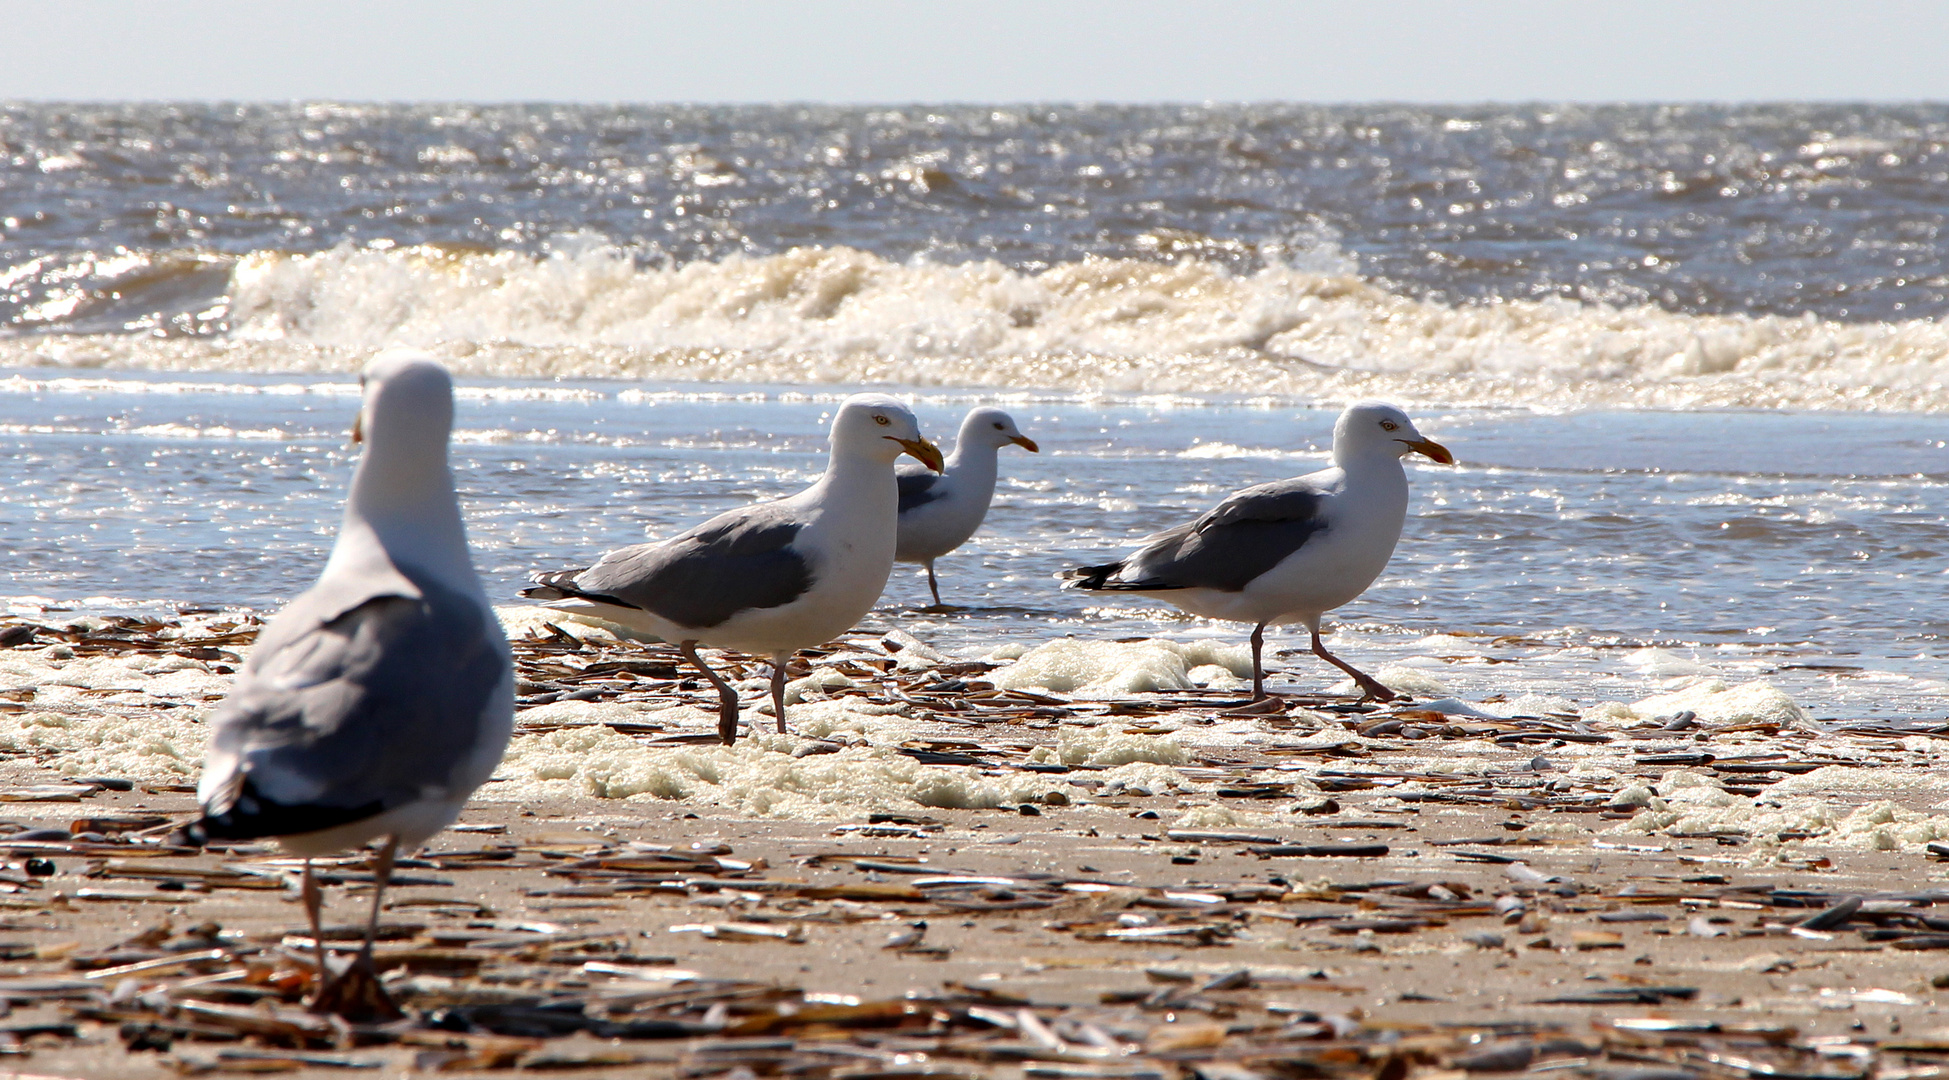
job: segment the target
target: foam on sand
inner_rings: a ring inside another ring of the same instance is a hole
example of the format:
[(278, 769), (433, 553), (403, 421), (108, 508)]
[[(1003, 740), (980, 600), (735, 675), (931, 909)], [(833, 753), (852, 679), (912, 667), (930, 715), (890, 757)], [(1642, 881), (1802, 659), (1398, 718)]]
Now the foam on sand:
[(612, 644), (620, 640), (634, 640), (642, 637), (619, 624), (571, 612), (530, 605), (511, 605), (495, 607), (495, 612), (510, 640), (532, 637), (546, 638), (553, 636), (548, 627), (553, 627), (582, 641), (600, 644)]
[[(1166, 729), (1083, 714), (1053, 728), (993, 747), (998, 757), (1081, 769), (1062, 781), (1036, 773), (923, 764), (902, 750), (942, 737), (967, 738), (915, 703), (856, 697), (852, 679), (828, 666), (792, 682), (792, 734), (775, 735), (759, 701), (749, 703), (755, 734), (732, 748), (695, 741), (715, 729), (715, 712), (694, 704), (564, 701), (522, 710), (504, 764), (479, 796), (490, 802), (560, 798), (684, 803), (760, 818), (847, 819), (878, 810), (1011, 807), (1075, 785), (1109, 798), (1131, 793), (1209, 797), (1219, 779), (1198, 760), (1209, 747), (1268, 746), (1292, 752), (1353, 744), (1399, 754), (1402, 765), (1435, 773), (1488, 776), (1510, 768), (1507, 752), (1485, 741), (1442, 742), (1411, 750), (1389, 740), (1364, 740), (1332, 716), (1313, 717), (1310, 735), (1290, 726), (1267, 729), (1261, 717), (1213, 718), (1196, 709), (1165, 717)], [(0, 752), (27, 757), (55, 774), (183, 782), (200, 772), (210, 708), (231, 688), (233, 659), (203, 660), (158, 651), (87, 655), (58, 644), (0, 650), (0, 687), (13, 691), (0, 714)], [(1556, 776), (1622, 791), (1615, 802), (1640, 811), (1615, 831), (1645, 834), (1737, 833), (1766, 848), (1808, 837), (1811, 843), (1870, 849), (1907, 849), (1949, 836), (1949, 820), (1915, 807), (1942, 809), (1949, 784), (1921, 767), (1883, 764), (1888, 752), (1826, 748), (1837, 764), (1772, 784), (1759, 799), (1736, 794), (1709, 770), (1670, 769), (1651, 784), (1636, 780), (1622, 743), (1554, 748)], [(1064, 638), (1043, 643), (988, 676), (1000, 688), (1034, 688), (1084, 699), (1180, 690), (1248, 671), (1249, 651), (1217, 640), (1101, 642)], [(1758, 681), (1735, 685), (1704, 678), (1670, 693), (1583, 709), (1586, 720), (1605, 727), (1641, 727), (1654, 718), (1690, 709), (1709, 725), (1803, 724), (1807, 714), (1775, 687)], [(502, 610), (500, 614), (518, 636), (550, 624), (603, 645), (614, 640), (607, 630), (539, 608)], [(893, 634), (882, 642), (889, 653), (841, 651), (823, 659), (906, 657), (916, 668), (938, 663), (941, 655), (911, 635)], [(1458, 700), (1435, 703), (1459, 716), (1568, 711), (1569, 702), (1548, 698), (1479, 708)], [(1249, 821), (1221, 808), (1195, 809), (1185, 820), (1214, 826)], [(1909, 760), (1926, 763), (1936, 744), (1916, 736), (1901, 745)], [(1295, 794), (1314, 790), (1302, 771), (1281, 771)], [(1422, 674), (1419, 667), (1381, 669), (1388, 678)], [(612, 726), (661, 729), (658, 735), (623, 734)], [(174, 633), (201, 638), (221, 628), (186, 628)], [(750, 697), (764, 698), (765, 680), (750, 680)], [(1564, 829), (1556, 839), (1575, 843), (1583, 834)]]
[(928, 808), (989, 808), (1037, 800), (1050, 782), (1029, 772), (988, 778), (971, 769), (924, 765), (885, 746), (853, 745), (831, 753), (796, 757), (791, 753), (805, 742), (792, 735), (754, 734), (732, 746), (654, 747), (605, 727), (589, 726), (515, 737), (495, 781), (481, 790), (484, 800), (524, 800), (580, 796), (641, 802), (679, 801), (754, 817), (829, 820), (857, 817), (868, 811)]
[[(1928, 798), (1933, 804), (1949, 787), (1949, 777), (1930, 771), (1883, 766), (1869, 767), (1834, 765), (1780, 780), (1768, 787), (1768, 795), (1821, 795), (1842, 792), (1892, 798)], [(1933, 746), (1924, 751), (1933, 755)]]
[(1640, 700), (1631, 706), (1632, 712), (1645, 719), (1691, 711), (1702, 721), (1709, 724), (1769, 723), (1790, 726), (1808, 724), (1812, 718), (1781, 690), (1760, 679), (1735, 685), (1714, 678), (1702, 680), (1682, 689)]
[[(1388, 664), (1373, 672), (1373, 677), (1391, 690), (1419, 698), (1446, 698), (1451, 692), (1442, 681), (1421, 668), (1399, 664)], [(1326, 689), (1327, 694), (1354, 695), (1361, 691), (1351, 678), (1343, 678)]]
[[(849, 697), (808, 701), (791, 709), (791, 734), (774, 734), (764, 724), (734, 746), (662, 745), (606, 727), (613, 720), (657, 723), (673, 733), (713, 731), (716, 714), (691, 705), (657, 710), (620, 703), (560, 702), (521, 712), (524, 726), (561, 725), (553, 730), (516, 734), (494, 781), (480, 795), (489, 800), (590, 797), (638, 802), (679, 801), (757, 817), (836, 821), (874, 811), (934, 808), (991, 808), (1038, 800), (1053, 782), (1033, 772), (989, 777), (969, 767), (922, 765), (899, 749), (923, 732), (924, 722), (911, 716), (908, 705), (872, 703)], [(1153, 792), (1192, 791), (1211, 787), (1188, 780), (1178, 769), (1192, 758), (1181, 737), (1134, 734), (1109, 726), (1061, 728), (1055, 744), (1033, 747), (1025, 760), (1092, 767), (1088, 777), (1107, 788), (1140, 787)], [(838, 745), (838, 750), (811, 754), (815, 742)]]
[(76, 658), (66, 646), (0, 651), (0, 686), (34, 690), (27, 707), (19, 712), (0, 712), (0, 752), (31, 756), (39, 766), (68, 777), (102, 776), (177, 782), (198, 775), (208, 736), (204, 720), (212, 703), (228, 690), (232, 676), (213, 671), (209, 663), (174, 655), (140, 653)]
[[(990, 673), (988, 679), (1001, 689), (1040, 690), (1083, 698), (1120, 697), (1135, 693), (1190, 689), (1202, 684), (1193, 679), (1194, 672), (1204, 677), (1207, 684), (1222, 674), (1231, 679), (1249, 678), (1251, 672), (1250, 649), (1209, 640), (1179, 642), (1157, 639), (1134, 642), (1109, 642), (1064, 638), (1038, 645), (1007, 666)], [(1229, 689), (1233, 684), (1227, 680), (1218, 685)]]
[(1036, 747), (1029, 755), (1030, 761), (1100, 767), (1147, 763), (1159, 765), (1180, 765), (1189, 763), (1191, 756), (1185, 735), (1176, 731), (1162, 735), (1134, 734), (1106, 725), (1094, 728), (1066, 728), (1060, 732), (1055, 747)]
[(1187, 807), (1170, 827), (1175, 830), (1208, 830), (1276, 828), (1284, 823), (1274, 816), (1234, 807), (1208, 803)]
[(1620, 795), (1619, 802), (1642, 807), (1640, 814), (1608, 832), (1676, 835), (1729, 834), (1745, 836), (1765, 850), (1798, 840), (1819, 846), (1861, 850), (1909, 851), (1949, 837), (1949, 817), (1937, 816), (1904, 804), (1935, 803), (1949, 783), (1929, 770), (1903, 767), (1830, 766), (1773, 783), (1757, 798), (1728, 791), (1723, 781), (1708, 771), (1673, 768), (1654, 787), (1638, 785)]
[(37, 710), (14, 714), (0, 713), (0, 753), (31, 756), (39, 766), (65, 777), (113, 777), (137, 780), (176, 782), (194, 779), (200, 772), (207, 739), (207, 726), (196, 719), (179, 715), (182, 710), (133, 716), (103, 714), (91, 716), (49, 710)]
[(1653, 797), (1636, 817), (1608, 832), (1677, 835), (1729, 834), (1747, 837), (1765, 849), (1798, 839), (1822, 846), (1861, 850), (1916, 851), (1933, 842), (1949, 838), (1949, 817), (1930, 815), (1885, 798), (1850, 807), (1820, 796), (1748, 798), (1717, 788), (1696, 785), (1675, 791), (1662, 798)]

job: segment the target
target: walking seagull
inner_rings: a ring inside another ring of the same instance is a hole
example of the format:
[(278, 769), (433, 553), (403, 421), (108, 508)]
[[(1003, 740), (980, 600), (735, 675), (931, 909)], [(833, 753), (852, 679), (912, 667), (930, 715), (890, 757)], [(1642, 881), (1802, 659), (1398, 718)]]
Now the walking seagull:
[(988, 406), (971, 410), (961, 423), (954, 450), (938, 474), (904, 461), (898, 465), (899, 516), (896, 561), (924, 564), (935, 607), (942, 603), (935, 573), (934, 561), (966, 542), (982, 524), (992, 499), (997, 473), (999, 447), (1013, 443), (1033, 453), (1040, 451), (1036, 443), (1021, 433), (1008, 413)]
[[(193, 840), (275, 837), (286, 851), (304, 857), (303, 897), (321, 972), (314, 1010), (354, 1016), (398, 1015), (373, 976), (371, 952), (395, 855), (416, 848), (451, 822), (500, 761), (513, 725), (513, 672), (509, 645), (473, 568), (446, 455), (453, 414), (452, 382), (444, 367), (418, 354), (392, 353), (373, 359), (362, 374), (363, 402), (351, 439), (364, 444), (336, 542), (319, 580), (268, 622), (233, 689), (212, 714), (210, 747), (197, 792), (203, 816), (187, 830)], [(374, 890), (364, 946), (354, 965), (328, 983), (320, 921), (321, 898), (310, 859), (384, 838), (374, 861)]]
[(1196, 520), (1151, 536), (1138, 551), (1118, 561), (1063, 573), (1064, 588), (1137, 594), (1167, 601), (1188, 612), (1211, 618), (1252, 623), (1253, 701), (1264, 699), (1262, 650), (1267, 625), (1300, 622), (1310, 630), (1312, 652), (1353, 678), (1366, 699), (1392, 700), (1396, 693), (1328, 652), (1319, 635), (1321, 615), (1360, 596), (1378, 577), (1387, 564), (1404, 525), (1409, 493), (1401, 458), (1414, 451), (1447, 465), (1455, 460), (1446, 448), (1422, 436), (1404, 411), (1384, 402), (1364, 401), (1349, 406), (1336, 422), (1330, 469), (1238, 490)]
[(535, 574), (522, 595), (550, 607), (606, 619), (678, 644), (683, 656), (701, 671), (720, 694), (719, 734), (727, 746), (736, 739), (739, 706), (736, 691), (696, 654), (698, 644), (771, 655), (773, 666), (771, 693), (779, 732), (785, 731), (784, 694), (788, 659), (797, 650), (826, 642), (855, 625), (877, 601), (891, 572), (896, 542), (898, 494), (893, 465), (901, 453), (911, 454), (936, 472), (943, 466), (939, 449), (922, 437), (913, 414), (895, 399), (876, 393), (849, 397), (832, 420), (828, 469), (815, 484), (794, 496), (731, 510), (671, 539), (621, 548), (606, 554), (591, 567)]

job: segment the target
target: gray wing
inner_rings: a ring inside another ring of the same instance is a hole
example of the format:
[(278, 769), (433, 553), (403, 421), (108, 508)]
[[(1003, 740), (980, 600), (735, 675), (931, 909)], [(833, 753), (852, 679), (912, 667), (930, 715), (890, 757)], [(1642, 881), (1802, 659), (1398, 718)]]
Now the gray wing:
[(922, 465), (910, 465), (903, 461), (895, 473), (898, 489), (898, 512), (903, 514), (913, 509), (943, 498), (947, 491), (941, 484), (944, 475), (933, 472)]
[(801, 596), (812, 584), (812, 569), (805, 556), (790, 547), (804, 524), (773, 502), (730, 511), (666, 542), (630, 546), (606, 554), (595, 566), (573, 575), (548, 575), (539, 580), (570, 595), (648, 610), (680, 626), (702, 629), (720, 625), (742, 610), (781, 606)]
[(511, 696), (511, 658), (495, 617), (476, 598), (405, 569), (422, 596), (378, 595), (323, 621), (308, 617), (317, 603), (301, 597), (266, 631), (237, 685), (212, 716), (213, 733), (205, 783), (202, 830), (207, 836), (234, 838), (292, 835), (356, 821), (426, 797), (465, 797), (463, 771), (482, 753), (483, 741), (507, 735), (489, 714), (498, 695)]
[(1312, 537), (1328, 528), (1324, 515), (1326, 492), (1303, 478), (1293, 478), (1240, 490), (1194, 521), (1156, 535), (1134, 554), (1116, 563), (1072, 571), (1068, 578), (1084, 589), (1147, 591), (1198, 588), (1238, 591), (1302, 547)]

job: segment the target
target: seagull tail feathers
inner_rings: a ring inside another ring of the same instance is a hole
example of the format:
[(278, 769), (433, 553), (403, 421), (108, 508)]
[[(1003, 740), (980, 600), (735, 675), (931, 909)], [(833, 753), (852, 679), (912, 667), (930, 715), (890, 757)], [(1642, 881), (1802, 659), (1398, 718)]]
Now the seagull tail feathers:
[(379, 800), (360, 806), (292, 805), (281, 804), (263, 796), (247, 780), (235, 791), (235, 797), (218, 811), (216, 802), (206, 805), (203, 816), (186, 824), (174, 833), (174, 838), (188, 845), (201, 847), (213, 840), (243, 840), (302, 834), (335, 827), (375, 816), (388, 808)]
[(1077, 589), (1087, 591), (1093, 591), (1117, 588), (1108, 580), (1122, 570), (1125, 565), (1123, 561), (1071, 569), (1058, 574), (1064, 589)]
[(1153, 579), (1135, 581), (1114, 579), (1129, 566), (1128, 559), (1112, 563), (1076, 568), (1058, 574), (1062, 588), (1089, 591), (1115, 591), (1148, 592), (1167, 591), (1185, 587)]
[(588, 568), (577, 568), (568, 570), (534, 573), (531, 578), (535, 585), (522, 589), (520, 595), (524, 598), (543, 601), (551, 601), (575, 598), (585, 598), (589, 595), (574, 587), (574, 579)]

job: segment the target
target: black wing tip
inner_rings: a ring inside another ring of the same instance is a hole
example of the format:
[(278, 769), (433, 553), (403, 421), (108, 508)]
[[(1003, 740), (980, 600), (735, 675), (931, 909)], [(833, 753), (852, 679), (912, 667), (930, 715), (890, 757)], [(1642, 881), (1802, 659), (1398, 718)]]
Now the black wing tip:
[(536, 572), (530, 575), (533, 585), (520, 591), (519, 595), (526, 599), (545, 600), (557, 600), (577, 598), (615, 602), (609, 598), (587, 593), (577, 588), (574, 583), (576, 578), (589, 568), (583, 567), (554, 571)]
[(1120, 586), (1109, 583), (1109, 578), (1121, 570), (1125, 564), (1121, 561), (1113, 563), (1081, 567), (1065, 571), (1058, 575), (1062, 582), (1062, 588), (1092, 591), (1116, 589)]
[(214, 840), (252, 840), (304, 834), (347, 824), (376, 816), (388, 808), (382, 800), (358, 806), (340, 806), (313, 804), (287, 805), (268, 800), (252, 790), (247, 782), (233, 803), (220, 813), (204, 813), (201, 818), (186, 825), (177, 833), (193, 846), (203, 846)]
[(1185, 588), (1189, 586), (1154, 580), (1124, 581), (1113, 581), (1109, 579), (1125, 568), (1126, 562), (1120, 562), (1077, 568), (1062, 572), (1058, 576), (1062, 583), (1061, 588), (1097, 591), (1161, 592)]

